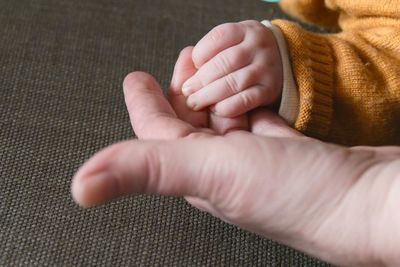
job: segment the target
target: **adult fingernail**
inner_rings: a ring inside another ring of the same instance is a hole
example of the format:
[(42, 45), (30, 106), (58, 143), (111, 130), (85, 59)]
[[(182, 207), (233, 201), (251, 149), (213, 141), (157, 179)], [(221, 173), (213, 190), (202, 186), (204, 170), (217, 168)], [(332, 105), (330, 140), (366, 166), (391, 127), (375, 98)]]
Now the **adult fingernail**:
[(110, 177), (110, 174), (106, 173), (102, 173), (83, 178), (80, 182), (73, 181), (72, 190), (73, 197), (76, 202), (83, 207), (90, 207), (97, 204), (100, 204), (106, 200), (109, 200), (116, 197), (117, 193), (115, 180)]

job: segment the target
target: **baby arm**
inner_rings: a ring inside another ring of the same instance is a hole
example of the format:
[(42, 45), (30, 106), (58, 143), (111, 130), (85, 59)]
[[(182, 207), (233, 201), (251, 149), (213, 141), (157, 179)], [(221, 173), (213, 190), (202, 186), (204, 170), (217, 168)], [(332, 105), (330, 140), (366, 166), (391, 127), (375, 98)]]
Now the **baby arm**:
[[(307, 135), (331, 142), (348, 145), (400, 145), (400, 126), (399, 122), (400, 114), (400, 81), (399, 77), (400, 69), (400, 15), (396, 1), (355, 0), (351, 1), (327, 0), (281, 0), (281, 8), (290, 14), (308, 22), (318, 23), (312, 18), (330, 18), (329, 14), (341, 14), (336, 24), (340, 26), (341, 32), (333, 34), (320, 34), (307, 31), (297, 24), (284, 20), (276, 20), (271, 22), (280, 29), (285, 38), (291, 60), (291, 64), (299, 95), (299, 111), (294, 127), (299, 131)], [(322, 25), (330, 23), (320, 21)]]
[(196, 74), (186, 81), (182, 89), (183, 94), (187, 97), (187, 104), (194, 110), (200, 110), (209, 106), (216, 115), (226, 117), (236, 117), (260, 106), (274, 106), (279, 105), (283, 86), (283, 71), (282, 62), (278, 46), (273, 33), (261, 23), (256, 21), (245, 21), (237, 23), (228, 23), (216, 27), (200, 40), (193, 50), (193, 62), (198, 70)]

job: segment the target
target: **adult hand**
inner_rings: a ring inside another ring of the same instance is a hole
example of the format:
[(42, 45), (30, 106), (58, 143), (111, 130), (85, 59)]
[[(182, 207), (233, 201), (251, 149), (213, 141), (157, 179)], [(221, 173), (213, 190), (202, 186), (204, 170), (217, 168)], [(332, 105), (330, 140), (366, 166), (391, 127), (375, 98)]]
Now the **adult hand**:
[[(207, 111), (186, 113), (184, 97), (179, 94), (180, 86), (193, 70), (190, 61), (190, 50), (186, 50), (179, 59), (174, 74), (169, 102), (163, 97), (160, 87), (152, 77), (143, 73), (135, 73), (128, 76), (124, 82), (125, 96), (133, 127), (140, 140), (127, 141), (112, 146), (98, 153), (83, 166), (74, 177), (72, 185), (72, 194), (76, 202), (85, 207), (94, 206), (124, 195), (155, 194), (183, 196), (194, 206), (226, 221), (237, 225), (266, 237), (271, 238), (332, 263), (343, 265), (400, 265), (400, 216), (397, 209), (400, 198), (400, 148), (344, 148), (301, 137), (271, 113), (264, 110), (255, 112), (241, 119), (221, 122), (218, 118), (209, 117)], [(241, 131), (234, 128), (246, 129), (251, 132)]]

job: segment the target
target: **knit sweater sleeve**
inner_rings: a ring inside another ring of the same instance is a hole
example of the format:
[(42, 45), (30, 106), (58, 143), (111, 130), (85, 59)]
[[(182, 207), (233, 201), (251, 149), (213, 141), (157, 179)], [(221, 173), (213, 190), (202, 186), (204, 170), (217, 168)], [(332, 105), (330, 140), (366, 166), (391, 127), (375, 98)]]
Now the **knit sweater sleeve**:
[[(297, 24), (283, 20), (276, 20), (272, 23), (279, 27), (286, 39), (292, 64), (293, 71), (300, 97), (300, 105), (299, 114), (295, 123), (296, 128), (307, 135), (327, 141), (348, 145), (400, 145), (400, 14), (394, 0), (325, 0), (325, 7), (340, 13), (338, 23), (343, 31), (336, 34), (319, 34), (306, 31)], [(308, 2), (311, 6), (296, 6), (296, 8), (312, 8), (324, 1), (288, 0), (294, 2), (303, 3)], [(298, 9), (297, 14), (305, 13)]]
[(330, 9), (326, 6), (324, 0), (281, 0), (280, 3), (281, 8), (288, 14), (296, 18), (309, 23), (321, 26), (328, 27), (336, 27), (338, 22), (338, 18), (339, 14), (336, 10)]

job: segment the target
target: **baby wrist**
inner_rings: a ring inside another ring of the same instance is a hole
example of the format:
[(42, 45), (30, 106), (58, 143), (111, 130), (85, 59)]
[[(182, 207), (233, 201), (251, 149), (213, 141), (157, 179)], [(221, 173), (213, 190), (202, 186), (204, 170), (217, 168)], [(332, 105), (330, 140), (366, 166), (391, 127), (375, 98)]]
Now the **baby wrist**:
[(282, 33), (279, 28), (273, 25), (270, 21), (265, 20), (261, 22), (265, 26), (272, 32), (276, 40), (278, 45), (282, 63), (283, 69), (283, 84), (281, 101), (279, 110), (279, 114), (289, 125), (294, 126), (299, 113), (299, 94), (294, 78), (291, 65), (290, 58), (288, 50), (285, 39)]

